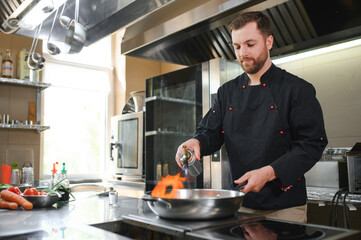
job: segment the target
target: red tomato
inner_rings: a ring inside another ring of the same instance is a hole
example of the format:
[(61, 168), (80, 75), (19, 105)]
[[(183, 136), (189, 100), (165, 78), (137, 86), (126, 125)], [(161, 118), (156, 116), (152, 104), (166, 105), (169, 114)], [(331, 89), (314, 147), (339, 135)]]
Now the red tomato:
[(32, 188), (28, 188), (24, 191), (24, 195), (39, 195), (38, 191), (36, 190), (38, 189)]
[(9, 187), (7, 190), (17, 194), (18, 195), (22, 194), (21, 193), (21, 192), (18, 187)]
[(39, 195), (45, 195), (46, 197), (47, 193), (47, 192), (43, 190), (40, 192), (39, 191)]

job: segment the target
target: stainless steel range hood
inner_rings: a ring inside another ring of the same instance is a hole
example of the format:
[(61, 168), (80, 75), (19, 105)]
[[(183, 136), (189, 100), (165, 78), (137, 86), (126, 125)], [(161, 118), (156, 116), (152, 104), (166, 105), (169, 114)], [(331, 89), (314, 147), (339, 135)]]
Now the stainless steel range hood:
[[(125, 34), (121, 44), (121, 53), (131, 56), (186, 65), (191, 65), (207, 61), (216, 58), (235, 59), (231, 42), (231, 38), (227, 27), (231, 20), (241, 12), (258, 10), (263, 12), (270, 17), (273, 27), (272, 31), (275, 37), (275, 42), (271, 52), (272, 56), (279, 56), (301, 51), (361, 36), (361, 1), (353, 0), (80, 0), (80, 8), (79, 21), (86, 29), (86, 46), (118, 30), (125, 29)], [(52, 0), (0, 0), (0, 26), (18, 23), (12, 19), (15, 15), (20, 17), (33, 6)], [(52, 13), (44, 21), (42, 30), (40, 34), (40, 39), (47, 39), (54, 15), (55, 8)], [(52, 37), (53, 41), (64, 41), (65, 29), (56, 21)], [(75, 0), (67, 0), (64, 15), (74, 18), (74, 10)], [(16, 29), (15, 34), (32, 37), (35, 31), (20, 27)], [(66, 0), (54, 0), (57, 2)], [(57, 18), (61, 14), (59, 10)]]
[[(85, 45), (87, 46), (97, 41), (102, 38), (130, 25), (163, 7), (175, 1), (176, 0), (80, 0), (79, 21), (86, 29), (86, 40)], [(58, 20), (65, 1), (66, 3), (63, 15), (67, 16), (73, 19), (75, 14), (75, 0), (0, 0), (0, 26), (10, 21), (15, 15), (20, 17), (27, 14), (32, 9), (27, 6), (38, 7), (45, 2), (52, 2), (56, 3), (62, 1), (61, 7), (55, 6), (59, 9), (51, 38), (54, 41), (63, 41), (65, 36), (66, 30), (62, 27)], [(47, 39), (54, 18), (56, 7), (44, 20), (39, 39)], [(5, 31), (2, 29), (4, 33), (13, 33), (24, 36), (33, 37), (34, 33), (34, 29), (14, 27), (11, 31)]]
[[(240, 0), (236, 1), (226, 0), (199, 1), (199, 5), (183, 13), (178, 10), (183, 5), (187, 6), (191, 1), (183, 0), (162, 8), (155, 15), (151, 15), (132, 25), (127, 28), (121, 46), (121, 54), (144, 58), (187, 65), (192, 65), (216, 58), (235, 59), (230, 34), (227, 27), (232, 19), (242, 12), (255, 10), (264, 12), (271, 19), (275, 40), (271, 55), (276, 56), (284, 55), (361, 36), (361, 1), (333, 0), (274, 0), (270, 1), (252, 0)], [(168, 18), (163, 17), (163, 21), (159, 22), (163, 15), (167, 14)]]

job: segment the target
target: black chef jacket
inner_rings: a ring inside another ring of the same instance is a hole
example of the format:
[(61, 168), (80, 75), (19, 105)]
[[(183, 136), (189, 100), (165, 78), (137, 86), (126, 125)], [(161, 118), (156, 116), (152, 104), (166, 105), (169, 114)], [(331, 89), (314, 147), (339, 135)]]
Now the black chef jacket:
[(250, 192), (245, 195), (243, 202), (243, 206), (254, 209), (263, 210), (282, 209), (306, 204), (307, 196), (304, 175), (320, 158), (327, 143), (327, 138), (325, 130), (321, 106), (316, 98), (316, 93), (314, 87), (306, 81), (273, 65), (262, 75), (260, 85), (248, 86), (249, 78), (245, 72), (233, 80), (227, 82), (219, 88), (213, 106), (199, 123), (194, 138), (198, 139), (201, 145), (201, 156), (208, 155), (219, 150), (224, 142), (226, 147), (230, 165), (232, 179), (236, 180), (249, 171), (269, 165), (273, 167), (278, 177), (276, 180), (267, 183), (258, 193)]

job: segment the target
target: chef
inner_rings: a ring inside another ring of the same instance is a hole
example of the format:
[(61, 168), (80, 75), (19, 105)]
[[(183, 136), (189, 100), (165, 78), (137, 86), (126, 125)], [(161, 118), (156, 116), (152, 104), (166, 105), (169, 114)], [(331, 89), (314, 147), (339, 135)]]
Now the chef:
[(242, 190), (245, 194), (241, 211), (262, 214), (270, 218), (301, 222), (307, 222), (307, 197), (304, 174), (319, 160), (328, 141), (324, 127), (322, 109), (317, 99), (314, 87), (304, 80), (272, 64), (269, 54), (273, 44), (270, 21), (262, 12), (249, 12), (243, 14), (232, 21), (229, 27), (231, 32), (233, 45), (238, 62), (244, 70), (243, 74), (232, 80), (227, 82), (218, 89), (217, 95), (212, 107), (199, 123), (194, 137), (181, 144), (176, 154), (176, 162), (181, 166), (179, 159), (182, 152), (182, 145), (186, 145), (188, 149), (194, 152), (198, 161), (203, 156), (217, 152), (224, 143), (227, 150), (228, 156), (230, 162), (231, 176), (235, 184), (248, 183)]

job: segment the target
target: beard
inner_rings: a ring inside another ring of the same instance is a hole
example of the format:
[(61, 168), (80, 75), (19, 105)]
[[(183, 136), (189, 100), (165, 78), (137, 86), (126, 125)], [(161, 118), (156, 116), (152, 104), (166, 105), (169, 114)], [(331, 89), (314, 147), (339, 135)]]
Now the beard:
[[(265, 46), (262, 52), (257, 58), (247, 57), (240, 57), (238, 60), (239, 63), (244, 71), (245, 72), (249, 74), (254, 74), (258, 72), (264, 65), (268, 57), (268, 51), (266, 47), (267, 46)], [(249, 62), (245, 63), (244, 60), (247, 60), (252, 62)]]

